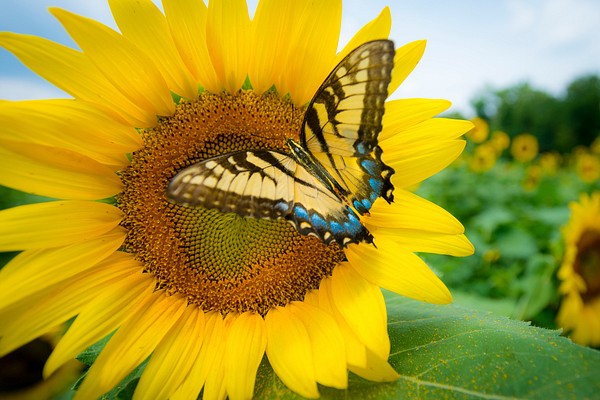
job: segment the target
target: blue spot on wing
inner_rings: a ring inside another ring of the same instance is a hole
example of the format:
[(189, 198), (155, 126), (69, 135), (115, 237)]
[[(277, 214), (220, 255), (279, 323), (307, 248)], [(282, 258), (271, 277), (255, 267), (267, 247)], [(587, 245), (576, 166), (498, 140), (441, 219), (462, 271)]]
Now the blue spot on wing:
[(307, 210), (303, 205), (296, 203), (293, 208), (293, 212), (286, 217), (295, 227), (301, 234), (317, 236), (327, 244), (334, 241), (343, 246), (345, 246), (350, 243), (358, 243), (364, 241), (372, 243), (372, 236), (365, 227), (361, 224), (360, 220), (353, 210), (347, 206), (340, 203), (340, 207), (328, 212), (319, 212), (315, 210)]
[(356, 144), (356, 149), (359, 154), (364, 155), (368, 153), (368, 149), (365, 147), (364, 143), (360, 142)]
[(294, 212), (296, 217), (301, 220), (308, 222), (309, 220), (309, 216), (307, 210), (303, 207), (299, 205), (296, 205), (294, 208)]
[(373, 176), (377, 176), (378, 174), (378, 169), (379, 171), (378, 165), (374, 160), (370, 159), (364, 159), (360, 161), (360, 164), (369, 175)]

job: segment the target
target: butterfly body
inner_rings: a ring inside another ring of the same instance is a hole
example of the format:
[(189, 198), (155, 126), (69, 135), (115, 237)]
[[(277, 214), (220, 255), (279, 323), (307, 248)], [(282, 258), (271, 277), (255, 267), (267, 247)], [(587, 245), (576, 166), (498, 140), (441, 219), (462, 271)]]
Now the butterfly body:
[(390, 203), (393, 199), (390, 177), (394, 171), (380, 160), (382, 152), (377, 141), (393, 64), (394, 50), (392, 41), (381, 40), (363, 44), (344, 58), (325, 80), (307, 107), (298, 141), (287, 139), (288, 151), (261, 149), (241, 150), (200, 161), (183, 169), (172, 178), (167, 189), (167, 197), (176, 204), (217, 209), (223, 212), (234, 212), (244, 217), (261, 218), (284, 218), (291, 222), (301, 234), (317, 236), (326, 243), (336, 241), (342, 246), (363, 241), (371, 243), (374, 239), (360, 221), (359, 215), (367, 214), (377, 198), (382, 197)]

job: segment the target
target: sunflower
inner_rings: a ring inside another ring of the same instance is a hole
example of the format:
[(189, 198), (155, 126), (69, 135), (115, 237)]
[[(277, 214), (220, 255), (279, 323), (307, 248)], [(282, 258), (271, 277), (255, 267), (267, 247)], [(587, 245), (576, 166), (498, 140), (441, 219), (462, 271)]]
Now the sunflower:
[(540, 154), (539, 165), (544, 173), (544, 174), (552, 176), (556, 175), (557, 171), (559, 170), (561, 163), (561, 155), (557, 152), (551, 151), (553, 152), (545, 152)]
[(492, 132), (489, 142), (496, 150), (499, 155), (510, 146), (510, 137), (506, 132), (497, 130), (497, 131)]
[(574, 202), (570, 205), (571, 211), (571, 216), (569, 221), (563, 229), (565, 252), (558, 276), (561, 281), (559, 290), (563, 297), (557, 318), (557, 324), (568, 332), (573, 341), (585, 345), (600, 346), (600, 192), (595, 192), (590, 196), (586, 194), (581, 195), (579, 202)]
[(58, 329), (47, 333), (0, 358), (0, 398), (7, 400), (53, 399), (65, 394), (82, 373), (82, 364), (76, 360), (71, 360), (46, 379), (42, 378), (42, 369), (44, 364), (64, 330), (62, 326)]
[(585, 152), (578, 154), (575, 158), (575, 170), (579, 178), (584, 182), (588, 183), (592, 183), (597, 182), (600, 177), (600, 158), (596, 155), (592, 153)]
[(496, 163), (498, 157), (497, 152), (493, 145), (488, 142), (488, 143), (479, 144), (474, 148), (472, 157), (469, 160), (469, 166), (472, 171), (477, 172), (484, 172), (490, 170)]
[(475, 143), (481, 143), (485, 141), (488, 137), (489, 133), (489, 126), (488, 122), (484, 119), (480, 117), (475, 117), (470, 120), (473, 124), (473, 128), (466, 133), (466, 137), (470, 140)]
[(527, 191), (532, 191), (536, 189), (539, 185), (542, 179), (543, 173), (543, 168), (539, 165), (530, 165), (525, 169), (525, 173), (523, 178), (522, 183), (523, 188)]
[[(388, 37), (392, 18), (387, 7), (336, 54), (341, 21), (341, 1), (260, 1), (252, 20), (244, 1), (163, 0), (163, 13), (149, 0), (110, 0), (119, 33), (95, 21), (60, 9), (50, 9), (82, 51), (33, 36), (2, 32), (0, 43), (32, 70), (72, 96), (68, 99), (0, 103), (0, 153), (4, 159), (0, 184), (57, 200), (20, 206), (0, 212), (0, 251), (22, 251), (0, 271), (0, 354), (4, 354), (68, 320), (74, 319), (44, 367), (46, 376), (90, 346), (107, 337), (107, 342), (79, 387), (76, 398), (96, 398), (117, 385), (132, 370), (147, 360), (134, 395), (141, 398), (196, 398), (202, 390), (204, 398), (251, 398), (257, 369), (265, 354), (274, 371), (291, 390), (310, 399), (318, 396), (317, 384), (346, 389), (348, 370), (371, 381), (391, 381), (399, 377), (387, 361), (390, 349), (382, 288), (430, 303), (450, 303), (450, 291), (414, 252), (426, 252), (464, 256), (474, 252), (461, 224), (446, 211), (404, 189), (446, 168), (463, 150), (465, 143), (459, 137), (473, 126), (467, 121), (431, 118), (449, 107), (445, 100), (403, 99), (386, 102), (379, 142), (386, 164), (394, 168), (395, 204), (377, 200), (361, 222), (375, 237), (376, 247), (366, 243), (343, 246), (300, 234), (293, 226), (279, 219), (255, 219), (209, 209), (180, 206), (166, 200), (165, 191), (171, 177), (188, 164), (237, 149), (278, 147), (284, 133), (297, 134), (309, 100), (336, 64), (361, 43)], [(388, 93), (393, 92), (414, 68), (425, 50), (424, 40), (397, 48)]]
[(533, 135), (526, 133), (515, 136), (511, 145), (511, 153), (514, 159), (522, 163), (528, 162), (532, 160), (537, 156), (539, 147), (537, 138)]

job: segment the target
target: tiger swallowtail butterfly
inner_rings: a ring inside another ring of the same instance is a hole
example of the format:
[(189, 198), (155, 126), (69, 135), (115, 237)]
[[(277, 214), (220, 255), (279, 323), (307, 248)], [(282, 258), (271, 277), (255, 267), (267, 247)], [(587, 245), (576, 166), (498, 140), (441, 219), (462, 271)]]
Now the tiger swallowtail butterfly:
[(231, 152), (200, 161), (181, 170), (170, 180), (167, 190), (167, 198), (174, 203), (186, 206), (199, 206), (254, 218), (287, 219), (302, 234), (315, 236), (327, 243), (334, 241), (345, 247), (350, 243), (373, 242), (373, 237), (362, 224), (358, 215), (367, 214), (377, 198), (382, 196), (389, 204), (393, 199), (393, 187), (390, 178), (395, 171), (381, 160), (382, 151), (378, 144), (395, 52), (393, 42), (384, 39), (365, 43), (350, 52), (333, 70), (319, 88), (306, 109), (298, 142), (287, 138), (288, 152), (263, 149), (251, 149)]

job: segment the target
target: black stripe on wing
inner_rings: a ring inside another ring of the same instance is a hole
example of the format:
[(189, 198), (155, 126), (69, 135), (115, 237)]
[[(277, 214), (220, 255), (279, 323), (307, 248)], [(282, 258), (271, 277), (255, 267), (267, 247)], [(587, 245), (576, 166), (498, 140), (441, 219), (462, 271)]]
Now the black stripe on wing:
[(376, 198), (382, 196), (390, 203), (393, 199), (393, 188), (390, 178), (394, 171), (381, 160), (381, 149), (378, 145), (378, 136), (382, 128), (382, 119), (385, 109), (384, 105), (393, 67), (394, 47), (392, 41), (381, 40), (366, 43), (356, 49), (340, 62), (316, 93), (307, 110), (300, 137), (301, 144), (313, 154), (337, 181), (337, 187), (359, 213), (367, 213)]

